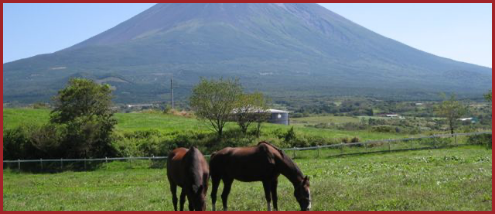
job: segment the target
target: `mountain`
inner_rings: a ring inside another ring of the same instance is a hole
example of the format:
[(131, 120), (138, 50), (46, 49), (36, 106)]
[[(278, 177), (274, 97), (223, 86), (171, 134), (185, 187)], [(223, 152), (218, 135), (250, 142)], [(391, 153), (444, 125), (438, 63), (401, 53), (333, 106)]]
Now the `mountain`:
[(72, 77), (84, 77), (111, 84), (115, 89), (115, 102), (132, 103), (162, 101), (168, 97), (170, 77), (177, 83), (175, 91), (179, 97), (187, 97), (191, 88), (202, 77), (238, 77), (248, 90), (263, 91), (274, 97), (295, 96), (336, 96), (355, 95), (388, 98), (402, 97), (419, 98), (435, 96), (439, 92), (453, 92), (465, 95), (478, 95), (490, 89), (492, 69), (446, 59), (413, 48), (375, 33), (344, 18), (316, 4), (263, 4), (217, 3), (213, 4), (158, 4), (130, 19), (98, 35), (64, 50), (4, 64), (3, 68), (4, 92), (4, 102), (25, 102), (46, 101)]

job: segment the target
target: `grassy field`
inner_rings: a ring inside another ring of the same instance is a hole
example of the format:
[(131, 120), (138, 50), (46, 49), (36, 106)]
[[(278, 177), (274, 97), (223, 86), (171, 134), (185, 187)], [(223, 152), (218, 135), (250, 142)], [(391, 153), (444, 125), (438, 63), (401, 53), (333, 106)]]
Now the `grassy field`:
[[(348, 156), (337, 158), (305, 158), (296, 160), (302, 171), (311, 177), (311, 190), (313, 201), (313, 210), (492, 210), (492, 151), (480, 147), (470, 146), (447, 149), (413, 151), (382, 154)], [(51, 174), (33, 174), (5, 171), (3, 175), (3, 210), (173, 210), (165, 169), (150, 169), (147, 164), (133, 165), (134, 169), (126, 169), (130, 165), (120, 162), (109, 163), (109, 170), (105, 167), (91, 172), (67, 172)], [(261, 183), (248, 183), (234, 182), (229, 204), (231, 210), (265, 210), (266, 206)], [(279, 206), (281, 210), (298, 210), (296, 201), (292, 195), (293, 188), (285, 178), (281, 177), (279, 188)], [(212, 209), (209, 200), (207, 210)]]
[(297, 125), (301, 124), (302, 125), (313, 125), (321, 123), (333, 123), (337, 124), (348, 123), (356, 123), (360, 122), (360, 118), (359, 117), (339, 116), (313, 116), (309, 117), (297, 118), (292, 118), (291, 120), (292, 124)]
[[(188, 131), (192, 130), (196, 131), (211, 132), (211, 130), (206, 123), (196, 120), (198, 119), (167, 114), (157, 113), (116, 113), (115, 116), (118, 122), (115, 130), (126, 132), (150, 130), (152, 129), (165, 133), (180, 131)], [(296, 122), (293, 126), (296, 132), (299, 133), (333, 139), (337, 139), (345, 137), (358, 137), (363, 141), (368, 140), (391, 139), (411, 137), (409, 135), (388, 133), (380, 133), (365, 131), (350, 131), (304, 127), (304, 123)], [(3, 109), (4, 116), (3, 119), (4, 130), (14, 128), (19, 126), (32, 124), (39, 125), (49, 122), (49, 110), (37, 109)], [(271, 124), (263, 124), (263, 132), (268, 134), (264, 137), (274, 137), (270, 134), (277, 130), (285, 132), (292, 126), (287, 126)], [(331, 117), (337, 121), (359, 120), (357, 118), (347, 117)], [(318, 119), (310, 117), (308, 118), (297, 118), (297, 121), (303, 121), (308, 120), (313, 121)], [(231, 123), (227, 125), (227, 129), (237, 128), (237, 124)]]

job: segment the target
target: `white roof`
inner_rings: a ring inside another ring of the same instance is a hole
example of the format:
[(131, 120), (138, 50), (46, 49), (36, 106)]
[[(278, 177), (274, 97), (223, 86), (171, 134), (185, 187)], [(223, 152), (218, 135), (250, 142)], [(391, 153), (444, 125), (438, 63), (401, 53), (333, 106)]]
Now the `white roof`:
[[(274, 113), (289, 113), (288, 111), (273, 109), (268, 109), (265, 111), (263, 112)], [(253, 109), (250, 111), (255, 113), (258, 111), (255, 109)], [(238, 109), (235, 109), (233, 112), (234, 114), (238, 112)]]
[(288, 111), (273, 109), (268, 109), (267, 112), (274, 113), (290, 113)]

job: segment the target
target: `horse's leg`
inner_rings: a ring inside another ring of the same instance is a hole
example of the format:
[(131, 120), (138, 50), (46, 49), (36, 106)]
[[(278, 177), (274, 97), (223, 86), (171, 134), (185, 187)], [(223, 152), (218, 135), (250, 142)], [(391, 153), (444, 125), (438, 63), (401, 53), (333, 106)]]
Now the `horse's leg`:
[(278, 211), (278, 198), (277, 193), (278, 179), (276, 178), (272, 181), (271, 186), (271, 193), (273, 202), (274, 210), (277, 211)]
[(178, 199), (176, 193), (177, 189), (177, 185), (171, 182), (170, 183), (170, 187), (172, 195), (172, 199), (175, 212), (176, 210), (177, 212), (177, 203)]
[(227, 211), (228, 208), (227, 203), (228, 195), (230, 194), (231, 186), (233, 182), (233, 179), (229, 178), (223, 178), (224, 187), (223, 192), (221, 196), (222, 197), (223, 207), (224, 211)]
[(272, 211), (271, 208), (271, 181), (267, 180), (269, 181), (263, 181), (263, 186), (265, 194), (265, 196), (267, 203), (267, 211)]
[(211, 194), (212, 204), (212, 211), (216, 211), (216, 207), (215, 206), (217, 197), (217, 193), (220, 182), (221, 179), (217, 177), (213, 177), (212, 175), (212, 190)]
[[(180, 199), (180, 211), (184, 211), (184, 206), (186, 198), (186, 194), (184, 189), (183, 187), (181, 192)], [(190, 202), (189, 203), (190, 205)]]
[[(195, 211), (194, 208), (192, 201), (194, 201), (188, 198), (188, 201), (189, 211)], [(198, 211), (200, 211), (199, 209)]]

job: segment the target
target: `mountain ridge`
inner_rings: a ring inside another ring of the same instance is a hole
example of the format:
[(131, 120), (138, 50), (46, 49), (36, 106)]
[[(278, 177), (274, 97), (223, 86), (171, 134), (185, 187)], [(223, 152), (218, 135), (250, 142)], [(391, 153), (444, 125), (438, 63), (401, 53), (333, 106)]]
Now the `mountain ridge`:
[[(181, 84), (184, 97), (200, 77), (240, 77), (248, 89), (271, 92), (307, 90), (307, 94), (316, 93), (325, 94), (329, 87), (367, 88), (410, 90), (414, 92), (436, 93), (441, 91), (471, 94), (478, 94), (491, 88), (491, 69), (436, 56), (413, 48), (397, 41), (384, 37), (316, 4), (192, 4), (183, 3), (179, 4), (159, 4), (104, 32), (66, 49), (51, 54), (39, 56), (4, 64), (4, 78), (14, 82), (4, 85), (4, 97), (8, 100), (20, 100), (43, 87), (46, 92), (42, 97), (47, 97), (64, 85), (59, 82), (82, 72), (96, 78), (117, 74), (130, 81), (116, 86), (117, 101), (123, 102), (160, 100), (168, 94), (167, 79), (171, 74)], [(18, 90), (14, 87), (31, 83), (41, 86), (28, 89)], [(158, 77), (156, 73), (169, 73)], [(62, 67), (66, 69), (53, 70)]]

